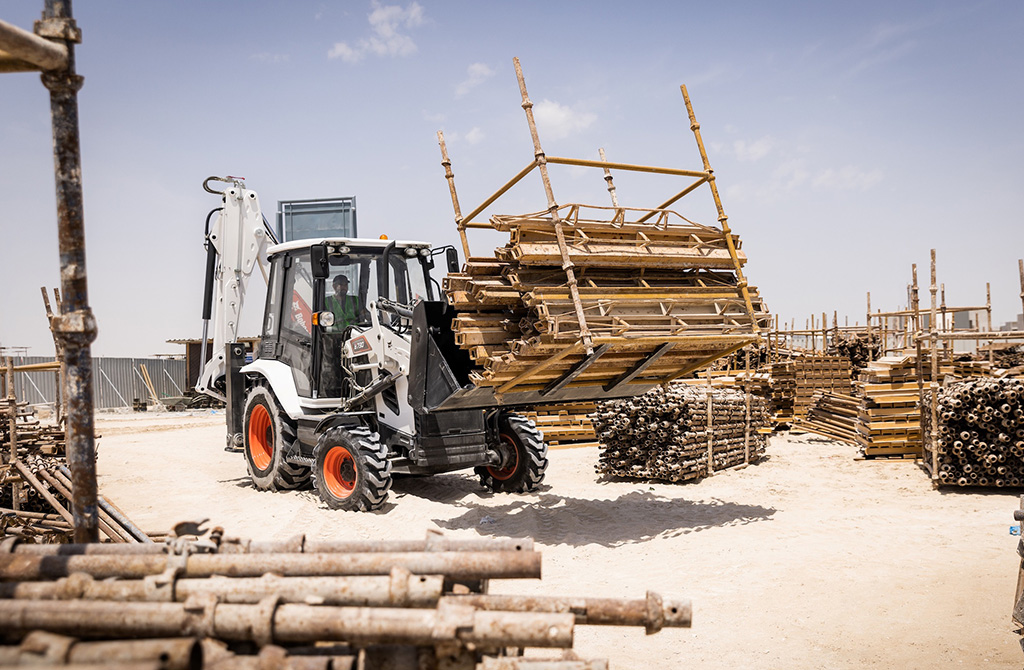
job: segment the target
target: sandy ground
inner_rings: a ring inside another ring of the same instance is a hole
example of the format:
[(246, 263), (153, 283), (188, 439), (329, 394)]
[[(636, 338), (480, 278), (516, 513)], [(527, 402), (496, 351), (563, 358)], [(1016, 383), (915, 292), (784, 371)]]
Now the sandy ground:
[(922, 470), (912, 462), (854, 461), (854, 447), (808, 435), (773, 436), (766, 461), (748, 468), (721, 473), (696, 484), (668, 485), (601, 480), (594, 474), (595, 448), (553, 450), (546, 479), (540, 491), (529, 495), (492, 495), (481, 489), (471, 473), (396, 480), (387, 508), (378, 514), (328, 511), (311, 492), (263, 493), (250, 486), (242, 455), (225, 453), (222, 413), (99, 415), (99, 488), (145, 529), (166, 529), (179, 519), (208, 518), (234, 536), (278, 540), (303, 532), (315, 538), (419, 539), (431, 528), (456, 536), (532, 536), (543, 555), (543, 580), (493, 581), (491, 592), (629, 597), (642, 597), (647, 589), (694, 601), (693, 629), (671, 629), (646, 637), (641, 629), (577, 627), (575, 650), (584, 658), (608, 658), (613, 669), (640, 668), (1022, 668), (1024, 657), (1009, 620), (1018, 564), (1015, 538), (1008, 533), (1021, 491), (934, 491)]

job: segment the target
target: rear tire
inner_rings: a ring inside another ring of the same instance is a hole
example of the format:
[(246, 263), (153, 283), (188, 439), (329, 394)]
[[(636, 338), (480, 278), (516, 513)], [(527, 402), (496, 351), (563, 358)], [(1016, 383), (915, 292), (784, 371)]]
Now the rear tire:
[(284, 455), (291, 452), (297, 439), (295, 423), (281, 410), (272, 392), (264, 385), (257, 385), (250, 390), (246, 399), (244, 414), (243, 435), (244, 452), (249, 474), (257, 489), (271, 491), (296, 489), (307, 485), (311, 475), (309, 467), (288, 464)]
[(381, 508), (386, 501), (392, 481), (391, 471), (392, 465), (388, 457), (387, 447), (380, 443), (378, 435), (363, 427), (336, 427), (329, 430), (320, 437), (314, 454), (316, 465), (313, 475), (313, 484), (320, 497), (330, 508), (351, 511), (373, 511)]
[(495, 466), (482, 466), (475, 468), (482, 485), (493, 492), (500, 493), (524, 493), (532, 491), (542, 482), (548, 464), (547, 448), (542, 435), (532, 420), (514, 414), (506, 414), (499, 418), (499, 450), (502, 454), (502, 463)]

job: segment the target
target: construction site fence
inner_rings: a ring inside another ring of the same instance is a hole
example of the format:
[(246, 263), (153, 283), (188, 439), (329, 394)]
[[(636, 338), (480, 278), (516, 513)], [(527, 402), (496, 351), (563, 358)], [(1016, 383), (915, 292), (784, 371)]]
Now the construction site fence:
[[(184, 360), (149, 358), (94, 357), (92, 361), (93, 369), (93, 402), (96, 409), (132, 408), (136, 400), (152, 404), (153, 400), (143, 380), (141, 365), (145, 366), (159, 399), (182, 395), (186, 388), (186, 369)], [(19, 401), (35, 405), (53, 405), (56, 397), (57, 374), (50, 371), (35, 371), (14, 373), (14, 388)], [(14, 366), (53, 362), (53, 357), (31, 356), (14, 356)]]

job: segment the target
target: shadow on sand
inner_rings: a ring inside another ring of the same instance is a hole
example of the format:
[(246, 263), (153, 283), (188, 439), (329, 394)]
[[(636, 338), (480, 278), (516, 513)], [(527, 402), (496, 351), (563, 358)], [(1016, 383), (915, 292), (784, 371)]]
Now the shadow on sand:
[(543, 544), (581, 546), (587, 544), (597, 544), (610, 547), (696, 532), (715, 527), (741, 525), (767, 519), (775, 513), (775, 509), (715, 500), (697, 502), (663, 497), (646, 492), (633, 491), (613, 499), (580, 499), (542, 492), (524, 498), (508, 497), (505, 505), (481, 507), (465, 502), (453, 501), (456, 506), (466, 508), (461, 515), (451, 519), (433, 519), (440, 528), (451, 530), (472, 529), (481, 534), (498, 537), (528, 536)]

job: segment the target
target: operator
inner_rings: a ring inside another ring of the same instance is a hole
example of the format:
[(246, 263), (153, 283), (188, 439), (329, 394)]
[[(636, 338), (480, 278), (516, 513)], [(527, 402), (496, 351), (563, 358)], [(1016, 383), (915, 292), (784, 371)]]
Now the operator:
[(335, 322), (329, 331), (340, 332), (349, 326), (356, 325), (359, 321), (358, 297), (348, 295), (349, 280), (347, 276), (340, 274), (334, 278), (332, 283), (334, 294), (326, 297), (326, 308), (334, 314)]

